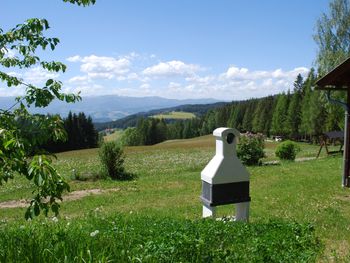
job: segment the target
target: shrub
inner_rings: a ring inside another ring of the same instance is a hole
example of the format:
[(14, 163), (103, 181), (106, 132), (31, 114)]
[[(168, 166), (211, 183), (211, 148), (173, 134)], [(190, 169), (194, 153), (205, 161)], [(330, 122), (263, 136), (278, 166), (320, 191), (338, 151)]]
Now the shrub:
[(260, 159), (264, 157), (264, 140), (262, 135), (258, 134), (259, 135), (248, 134), (246, 135), (242, 135), (239, 140), (239, 143), (237, 147), (237, 155), (244, 165), (258, 165), (260, 161)]
[(276, 156), (280, 158), (282, 160), (295, 160), (296, 155), (300, 150), (300, 148), (295, 142), (288, 140), (284, 142), (283, 142), (277, 147), (275, 152)]
[(73, 168), (71, 178), (72, 180), (83, 181), (94, 181), (105, 178), (105, 174), (104, 176), (100, 171), (92, 171), (94, 170), (80, 172)]
[(99, 152), (99, 157), (101, 162), (102, 168), (102, 173), (109, 177), (113, 179), (122, 180), (128, 179), (129, 175), (126, 173), (123, 165), (124, 163), (124, 155), (123, 151), (119, 145), (116, 142), (112, 141), (110, 142), (106, 142), (101, 145)]

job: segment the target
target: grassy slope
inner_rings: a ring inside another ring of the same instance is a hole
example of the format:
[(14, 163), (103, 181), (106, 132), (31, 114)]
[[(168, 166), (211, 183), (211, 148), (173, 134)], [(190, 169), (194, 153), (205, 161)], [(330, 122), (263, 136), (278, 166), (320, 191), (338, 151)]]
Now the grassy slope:
[(104, 137), (104, 141), (114, 141), (119, 140), (123, 132), (123, 130), (115, 130), (114, 132), (105, 136)]
[(167, 113), (159, 114), (152, 116), (153, 118), (164, 119), (191, 119), (196, 117), (193, 113), (187, 112), (181, 112), (174, 111)]
[[(163, 216), (169, 216), (179, 218), (197, 219), (201, 217), (201, 205), (199, 198), (201, 189), (200, 172), (215, 153), (213, 136), (205, 136), (200, 138), (182, 140), (168, 141), (154, 146), (132, 147), (126, 148), (126, 169), (138, 175), (138, 180), (127, 182), (117, 182), (106, 180), (94, 182), (71, 182), (72, 190), (100, 188), (115, 190), (98, 195), (89, 196), (79, 200), (66, 202), (62, 206), (61, 216), (74, 217), (84, 217), (97, 209), (108, 216), (115, 213)], [(346, 256), (350, 248), (350, 205), (350, 190), (340, 188), (342, 160), (340, 156), (336, 156), (311, 161), (259, 167), (248, 167), (251, 174), (251, 222), (257, 222), (266, 221), (271, 218), (280, 218), (284, 220), (294, 220), (298, 222), (310, 222), (315, 225), (317, 234), (321, 237), (326, 245), (325, 255), (328, 259)], [(73, 168), (82, 173), (98, 171), (97, 148), (88, 150), (75, 151), (58, 154), (57, 167), (68, 179)], [(0, 189), (0, 201), (30, 197), (30, 188), (26, 185), (24, 180), (17, 180)], [(0, 209), (0, 219), (11, 220), (15, 219), (22, 220), (24, 208)], [(301, 144), (303, 150), (297, 157), (315, 156), (319, 147)], [(275, 159), (272, 155), (276, 143), (267, 143), (267, 160)], [(232, 206), (224, 206), (219, 209), (219, 215), (232, 214)]]

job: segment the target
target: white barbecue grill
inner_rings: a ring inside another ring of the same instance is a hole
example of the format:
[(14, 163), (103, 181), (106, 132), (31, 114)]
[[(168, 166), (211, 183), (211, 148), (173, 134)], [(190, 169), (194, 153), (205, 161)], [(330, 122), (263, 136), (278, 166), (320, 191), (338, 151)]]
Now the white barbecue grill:
[(202, 192), (201, 199), (203, 203), (203, 217), (215, 217), (216, 206), (231, 204), (236, 204), (236, 212), (235, 221), (248, 221), (249, 215), (249, 206), (250, 202), (249, 187), (249, 173), (238, 158), (236, 152), (237, 141), (240, 134), (236, 129), (230, 128), (217, 128), (213, 133), (216, 139), (216, 154), (202, 171), (201, 173), (202, 187)]

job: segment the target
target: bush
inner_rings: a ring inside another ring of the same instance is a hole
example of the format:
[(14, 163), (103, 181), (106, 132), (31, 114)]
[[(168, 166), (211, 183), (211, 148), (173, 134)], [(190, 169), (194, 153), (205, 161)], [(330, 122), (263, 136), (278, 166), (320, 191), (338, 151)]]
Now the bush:
[(123, 151), (119, 145), (116, 142), (112, 141), (110, 142), (106, 142), (101, 145), (99, 152), (99, 157), (101, 162), (102, 168), (102, 173), (109, 177), (113, 178), (111, 179), (122, 180), (129, 179), (129, 174), (126, 173), (123, 165), (124, 163), (124, 155)]
[(280, 158), (282, 160), (295, 160), (295, 158), (297, 154), (300, 150), (300, 148), (295, 142), (288, 140), (284, 142), (283, 142), (279, 145), (278, 146), (275, 152), (276, 156)]
[(262, 135), (258, 134), (259, 135), (248, 134), (246, 135), (242, 135), (239, 140), (239, 143), (237, 147), (237, 155), (244, 165), (257, 165), (260, 163), (260, 159), (264, 157), (264, 140)]

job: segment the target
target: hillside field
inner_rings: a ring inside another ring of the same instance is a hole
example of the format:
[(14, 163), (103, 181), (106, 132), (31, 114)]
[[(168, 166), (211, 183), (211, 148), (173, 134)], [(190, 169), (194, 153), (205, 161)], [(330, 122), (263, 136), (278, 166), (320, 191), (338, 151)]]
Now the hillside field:
[[(73, 174), (87, 177), (99, 171), (97, 149), (74, 151), (57, 154), (56, 167), (70, 182), (72, 194), (68, 195), (63, 203), (58, 221), (62, 223), (57, 231), (64, 231), (71, 224), (89, 225), (92, 237), (103, 229), (93, 233), (92, 220), (97, 217), (96, 221), (116, 216), (122, 223), (129, 218), (136, 230), (140, 223), (137, 218), (153, 218), (159, 225), (163, 220), (200, 220), (202, 206), (199, 198), (201, 189), (200, 172), (215, 154), (215, 141), (212, 135), (192, 139), (167, 141), (153, 146), (126, 147), (125, 151), (126, 157), (126, 169), (137, 176), (136, 180), (120, 182), (110, 180), (86, 181), (73, 180)], [(256, 230), (255, 243), (246, 244), (243, 250), (251, 248), (252, 253), (264, 250), (264, 244), (270, 242), (276, 251), (283, 242), (301, 242), (297, 247), (304, 242), (305, 247), (310, 244), (303, 229), (292, 224), (311, 224), (322, 245), (320, 252), (312, 247), (304, 253), (312, 259), (312, 253), (317, 253), (317, 261), (330, 262), (345, 262), (350, 260), (350, 190), (341, 188), (342, 157), (338, 155), (327, 158), (323, 151), (320, 159), (295, 162), (284, 162), (277, 165), (267, 165), (248, 168), (251, 175), (251, 191), (250, 224), (253, 228), (260, 224), (270, 224), (271, 220), (282, 223), (273, 232)], [(31, 197), (31, 188), (23, 178), (19, 178), (0, 187), (0, 205), (13, 203), (13, 208), (0, 208), (0, 231), (6, 227), (17, 230), (19, 224), (25, 227), (23, 202), (17, 202)], [(319, 147), (301, 143), (302, 150), (296, 158), (315, 157)], [(266, 145), (266, 161), (276, 160), (273, 153), (277, 143), (269, 141)], [(233, 207), (229, 205), (218, 208), (218, 216), (233, 215)], [(278, 229), (294, 231), (292, 240), (287, 235), (280, 240)], [(287, 262), (302, 262), (300, 258), (291, 258)], [(184, 221), (187, 227), (192, 228), (191, 221)], [(264, 232), (269, 238), (265, 240), (260, 238)], [(33, 221), (47, 222), (47, 219), (40, 218)], [(297, 250), (291, 250), (291, 256), (295, 256)], [(235, 229), (230, 235), (240, 230)], [(130, 238), (137, 238), (132, 235), (130, 231)], [(74, 228), (78, 236), (78, 230)]]
[(103, 137), (105, 138), (103, 138), (105, 142), (114, 141), (116, 141), (120, 139), (123, 133), (123, 130), (115, 130), (114, 132), (105, 136)]
[(195, 114), (188, 112), (177, 111), (173, 111), (171, 112), (163, 113), (151, 116), (154, 118), (161, 119), (170, 119), (179, 120), (183, 119), (183, 120), (187, 119), (191, 119), (196, 117)]

